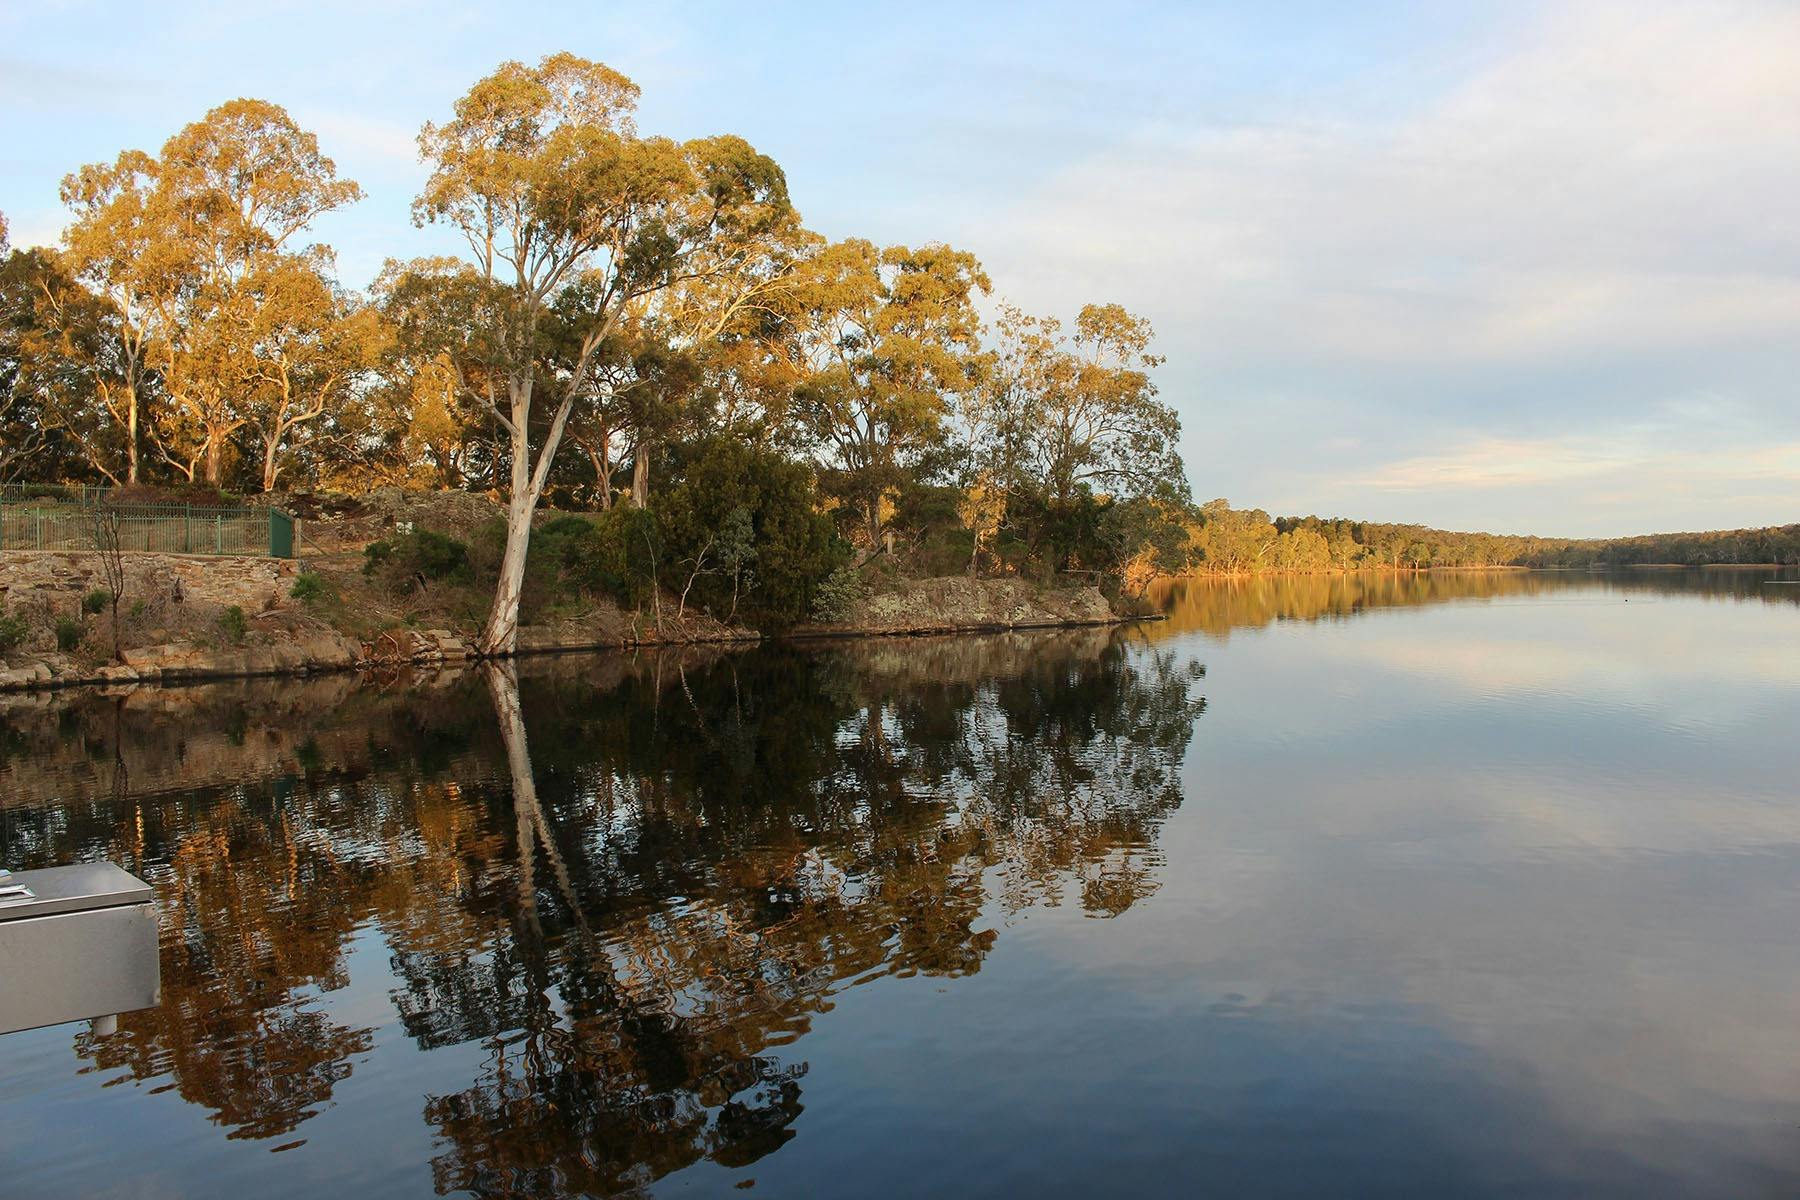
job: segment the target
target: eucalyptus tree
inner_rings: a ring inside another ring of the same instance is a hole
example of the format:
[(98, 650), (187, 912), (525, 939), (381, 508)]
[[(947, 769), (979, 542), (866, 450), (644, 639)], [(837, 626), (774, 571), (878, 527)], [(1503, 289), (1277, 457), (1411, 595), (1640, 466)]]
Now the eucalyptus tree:
[(1188, 488), (1176, 444), (1181, 429), (1177, 414), (1158, 398), (1151, 372), (1166, 360), (1150, 352), (1153, 333), (1149, 322), (1114, 304), (1089, 304), (1080, 309), (1071, 338), (1056, 319), (1032, 317), (1013, 308), (1003, 308), (998, 323), (999, 342), (986, 385), (987, 426), (982, 430), (990, 452), (1015, 477), (1022, 475), (1053, 503), (1066, 505), (1083, 485), (1116, 497), (1153, 495), (1184, 499)]
[[(318, 216), (361, 198), (356, 183), (338, 178), (335, 165), (283, 109), (264, 100), (237, 99), (216, 107), (166, 141), (157, 157), (132, 149), (110, 162), (86, 165), (64, 179), (61, 196), (75, 216), (64, 238), (70, 268), (111, 310), (109, 327), (117, 378), (99, 391), (104, 409), (125, 429), (125, 482), (136, 482), (141, 470), (139, 431), (146, 432), (164, 460), (187, 479), (220, 483), (224, 452), (232, 436), (250, 420), (238, 404), (257, 374), (255, 340), (269, 331), (257, 285), (293, 254), (328, 264), (329, 249), (294, 245)], [(160, 411), (145, 422), (144, 388), (152, 371), (161, 390)]]
[[(479, 396), (511, 443), (507, 536), (494, 600), (480, 643), (485, 653), (506, 655), (514, 649), (531, 522), (577, 402), (592, 395), (592, 364), (630, 312), (684, 280), (730, 272), (759, 257), (764, 236), (793, 219), (780, 167), (737, 137), (713, 137), (682, 143), (637, 134), (634, 115), (639, 89), (627, 77), (597, 62), (560, 52), (531, 67), (508, 61), (457, 100), (451, 121), (422, 128), (419, 147), (432, 172), (414, 207), (417, 222), (447, 222), (464, 235), (495, 319), (487, 335), (493, 369), (483, 374)], [(564, 291), (579, 285), (585, 298), (573, 357), (556, 371), (544, 371), (544, 317)], [(541, 383), (547, 405), (536, 404)]]
[(483, 398), (504, 389), (504, 375), (494, 332), (500, 319), (495, 290), (477, 270), (458, 258), (439, 256), (387, 262), (371, 290), (385, 335), (378, 365), (379, 385), (364, 394), (366, 435), (390, 477), (440, 487), (497, 486), (506, 465), (505, 447), (493, 436), (494, 424)]
[(806, 375), (794, 394), (797, 412), (836, 478), (841, 496), (859, 510), (872, 552), (881, 545), (885, 505), (923, 453), (941, 439), (954, 397), (972, 388), (978, 372), (980, 323), (973, 297), (990, 289), (989, 279), (973, 255), (940, 244), (880, 249), (868, 241), (852, 239), (823, 247), (800, 268), (803, 310), (798, 338)]
[(112, 317), (105, 305), (68, 273), (63, 255), (38, 247), (7, 252), (4, 223), (0, 220), (0, 483), (29, 478), (50, 480), (71, 476), (97, 476), (120, 482), (122, 430), (108, 405), (118, 394), (119, 375), (113, 353)]
[(179, 287), (160, 290), (163, 384), (168, 396), (167, 421), (154, 431), (163, 457), (191, 480), (201, 471), (209, 484), (221, 483), (224, 451), (231, 436), (254, 420), (241, 401), (269, 371), (258, 350), (281, 340), (274, 327), (283, 322), (295, 327), (315, 325), (334, 304), (330, 287), (293, 288), (297, 261), (329, 265), (329, 247), (295, 245), (319, 216), (362, 198), (355, 182), (338, 178), (335, 163), (321, 152), (315, 135), (300, 128), (282, 107), (256, 99), (237, 99), (218, 106), (165, 142), (157, 168), (153, 226), (158, 254), (170, 262), (164, 273), (179, 278)]
[(309, 259), (289, 255), (275, 260), (248, 283), (256, 302), (248, 331), (249, 367), (239, 407), (260, 451), (260, 481), (263, 492), (274, 490), (283, 466), (282, 453), (293, 448), (293, 440), (326, 424), (345, 407), (352, 392), (380, 353), (384, 332), (377, 312), (339, 291)]
[[(64, 178), (59, 194), (74, 216), (63, 235), (67, 267), (109, 310), (110, 357), (118, 364), (117, 380), (100, 385), (96, 395), (104, 419), (122, 431), (124, 456), (123, 483), (137, 484), (141, 469), (141, 425), (144, 417), (145, 383), (151, 349), (166, 332), (183, 279), (182, 256), (173, 242), (159, 190), (160, 165), (143, 151), (125, 150), (113, 162), (88, 164)], [(95, 467), (117, 482), (121, 474), (101, 458)]]

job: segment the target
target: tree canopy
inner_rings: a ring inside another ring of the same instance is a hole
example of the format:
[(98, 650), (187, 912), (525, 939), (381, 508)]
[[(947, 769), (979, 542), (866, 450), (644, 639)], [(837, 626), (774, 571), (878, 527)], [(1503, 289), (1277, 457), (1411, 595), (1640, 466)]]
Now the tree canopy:
[(1287, 518), (1190, 500), (1176, 409), (1161, 396), (1151, 319), (1116, 302), (1091, 302), (1067, 314), (1033, 314), (992, 295), (994, 283), (973, 252), (930, 240), (889, 246), (854, 236), (832, 241), (804, 227), (780, 165), (735, 134), (676, 140), (637, 128), (638, 85), (608, 65), (560, 52), (533, 64), (502, 62), (418, 135), (428, 177), (413, 206), (414, 221), (454, 231), (460, 256), (396, 253), (366, 287), (339, 279), (334, 252), (315, 237), (318, 219), (361, 198), (310, 131), (265, 99), (230, 99), (176, 132), (154, 153), (136, 148), (71, 171), (60, 190), (70, 218), (59, 249), (9, 247), (0, 215), (0, 483), (197, 484), (241, 490), (410, 488), (483, 490), (507, 504), (507, 531), (484, 641), (491, 651), (513, 646), (537, 510), (648, 510), (689, 602), (733, 612), (743, 604), (794, 619), (825, 572), (840, 567), (1078, 577), (1136, 591), (1154, 574), (1646, 562), (1790, 562), (1799, 556), (1791, 528), (1596, 542), (1495, 536), (1313, 517)]

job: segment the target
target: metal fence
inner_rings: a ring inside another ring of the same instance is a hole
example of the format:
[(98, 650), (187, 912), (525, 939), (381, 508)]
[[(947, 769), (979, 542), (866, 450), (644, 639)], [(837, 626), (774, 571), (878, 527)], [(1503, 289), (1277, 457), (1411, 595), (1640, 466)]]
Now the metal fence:
[(55, 494), (46, 489), (0, 489), (0, 550), (93, 550), (97, 547), (98, 522), (117, 516), (119, 548), (124, 551), (214, 555), (294, 556), (296, 520), (278, 508), (233, 508), (109, 501), (99, 489), (71, 489)]

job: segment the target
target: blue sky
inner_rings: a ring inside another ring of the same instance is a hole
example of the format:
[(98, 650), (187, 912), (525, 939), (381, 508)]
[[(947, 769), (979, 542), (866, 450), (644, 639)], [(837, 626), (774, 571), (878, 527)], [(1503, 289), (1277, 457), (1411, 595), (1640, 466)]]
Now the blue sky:
[(525, 14), (497, 6), (379, 4), (16, 4), (0, 7), (0, 204), (18, 244), (56, 240), (62, 221), (55, 190), (64, 172), (132, 145), (150, 150), (215, 103), (248, 94), (286, 105), (369, 196), (321, 225), (347, 284), (366, 285), (384, 259), (449, 247), (410, 223), (417, 129), (499, 61), (566, 49), (605, 61), (642, 85), (641, 129), (678, 136), (739, 132), (782, 163), (807, 222), (823, 233), (898, 242), (947, 241), (979, 254), (1006, 300), (1067, 318), (1086, 300), (1118, 301), (1152, 319), (1168, 362), (1158, 381), (1185, 421), (1184, 449), (1196, 493), (1286, 513), (1316, 512), (1494, 530), (1588, 535), (1800, 521), (1800, 5), (1778, 2), (1115, 5), (540, 4)]

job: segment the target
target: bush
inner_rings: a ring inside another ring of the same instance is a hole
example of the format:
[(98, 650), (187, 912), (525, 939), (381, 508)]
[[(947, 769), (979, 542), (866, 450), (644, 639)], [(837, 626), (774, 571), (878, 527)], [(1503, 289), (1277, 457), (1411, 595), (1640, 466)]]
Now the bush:
[(74, 650), (80, 643), (83, 631), (80, 622), (71, 617), (63, 616), (57, 619), (55, 626), (55, 634), (57, 646), (60, 651), (67, 652)]
[(16, 649), (24, 643), (28, 633), (26, 622), (17, 616), (10, 616), (0, 607), (0, 653), (6, 653)]
[(234, 507), (239, 502), (239, 498), (214, 486), (199, 484), (180, 484), (158, 485), (140, 483), (125, 485), (111, 490), (108, 495), (112, 503), (184, 505), (200, 508)]
[[(649, 603), (663, 553), (661, 533), (657, 519), (649, 510), (620, 507), (588, 515), (561, 514), (534, 528), (528, 552), (521, 602), (522, 619), (532, 620), (557, 603), (581, 596), (608, 595), (627, 606), (640, 607)], [(505, 540), (505, 524), (497, 520), (478, 537), (472, 553), (483, 579), (496, 576)]]
[(913, 484), (900, 491), (888, 528), (903, 536), (909, 547), (904, 556), (907, 574), (926, 576), (961, 574), (967, 571), (974, 547), (974, 535), (965, 525), (959, 509), (963, 494), (959, 487)]
[(311, 571), (302, 571), (297, 576), (290, 590), (290, 596), (305, 605), (311, 607), (330, 598), (333, 594), (331, 587), (321, 575)]
[(852, 616), (857, 605), (866, 597), (868, 590), (866, 582), (856, 569), (847, 565), (834, 570), (815, 587), (811, 614), (815, 620), (830, 622), (844, 621)]
[(96, 615), (105, 611), (111, 603), (111, 593), (103, 589), (94, 589), (87, 593), (83, 599), (81, 609), (84, 615)]
[(847, 557), (844, 545), (834, 533), (830, 519), (817, 511), (817, 496), (811, 470), (772, 451), (717, 436), (682, 447), (676, 463), (676, 482), (663, 493), (656, 507), (662, 534), (663, 586), (678, 594), (694, 574), (690, 601), (725, 616), (736, 604), (739, 610), (775, 627), (801, 619), (813, 608), (815, 588)]
[(566, 590), (591, 593), (599, 591), (621, 594), (628, 589), (622, 540), (623, 525), (609, 513), (592, 520), (577, 515), (559, 515), (534, 531), (528, 555), (528, 575), (541, 589), (558, 596)]
[(240, 606), (234, 605), (223, 610), (218, 617), (218, 624), (221, 629), (233, 643), (242, 643), (247, 633), (248, 627), (246, 615)]
[(381, 580), (400, 593), (409, 594), (433, 582), (468, 583), (473, 579), (468, 545), (461, 541), (429, 530), (412, 530), (393, 539), (374, 542), (365, 548), (364, 575)]

